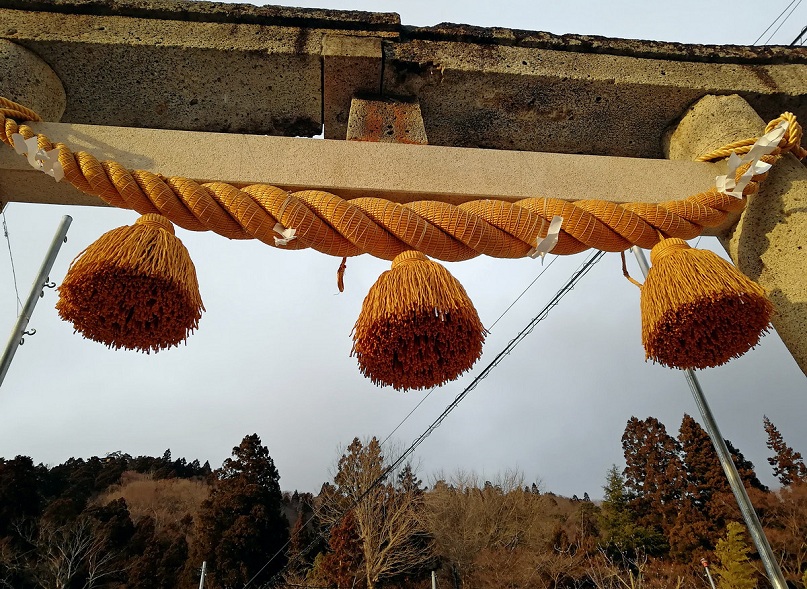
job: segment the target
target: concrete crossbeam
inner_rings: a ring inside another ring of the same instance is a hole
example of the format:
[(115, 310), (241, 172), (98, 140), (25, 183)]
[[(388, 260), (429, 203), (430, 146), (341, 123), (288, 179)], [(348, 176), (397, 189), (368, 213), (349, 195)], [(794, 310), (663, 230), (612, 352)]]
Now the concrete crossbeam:
[[(709, 188), (723, 168), (720, 164), (597, 156), (506, 151), (431, 146), (195, 132), (80, 125), (61, 123), (32, 123), (34, 129), (77, 150), (85, 150), (100, 159), (113, 159), (132, 169), (142, 169), (167, 176), (185, 176), (202, 182), (217, 180), (239, 185), (267, 183), (289, 190), (309, 188), (326, 190), (347, 198), (378, 196), (399, 202), (432, 199), (458, 204), (473, 199), (496, 198), (510, 201), (533, 196), (546, 196), (572, 200), (599, 199), (617, 202), (634, 201), (656, 202), (682, 198)], [(57, 185), (49, 176), (30, 167), (26, 159), (5, 146), (0, 151), (0, 199), (6, 202), (23, 202), (101, 205), (101, 200), (83, 195), (63, 181)]]

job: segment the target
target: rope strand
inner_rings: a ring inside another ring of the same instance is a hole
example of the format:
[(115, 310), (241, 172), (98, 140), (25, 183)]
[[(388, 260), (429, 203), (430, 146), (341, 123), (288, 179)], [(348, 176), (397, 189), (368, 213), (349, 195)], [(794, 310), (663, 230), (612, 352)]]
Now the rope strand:
[[(181, 227), (193, 231), (209, 230), (231, 239), (257, 239), (269, 245), (289, 249), (311, 248), (336, 257), (350, 257), (366, 253), (388, 260), (411, 248), (442, 261), (462, 261), (481, 255), (504, 258), (520, 258), (529, 254), (537, 240), (546, 236), (551, 219), (558, 214), (564, 219), (554, 254), (569, 255), (592, 248), (610, 252), (623, 251), (635, 245), (649, 250), (663, 237), (693, 238), (701, 235), (704, 229), (721, 225), (729, 214), (743, 211), (746, 202), (711, 189), (682, 200), (659, 203), (618, 203), (585, 199), (571, 202), (552, 198), (528, 198), (513, 202), (480, 199), (457, 206), (437, 201), (422, 201), (399, 204), (379, 198), (343, 199), (326, 191), (306, 190), (290, 193), (271, 185), (259, 184), (238, 188), (222, 182), (200, 184), (190, 179), (178, 177), (165, 178), (142, 170), (130, 171), (115, 161), (100, 161), (87, 152), (74, 152), (15, 120), (40, 120), (35, 112), (0, 96), (0, 140), (12, 146), (11, 136), (17, 132), (27, 139), (36, 135), (40, 149), (60, 149), (59, 159), (67, 181), (82, 192), (96, 196), (115, 207), (132, 209), (141, 214), (160, 213)], [(777, 152), (761, 159), (772, 164), (787, 150), (802, 159), (807, 153), (800, 145), (802, 130), (790, 112), (769, 123), (768, 130), (784, 119), (790, 123)], [(745, 154), (755, 140), (750, 138), (705, 155), (702, 161), (726, 157), (732, 150)], [(295, 229), (295, 239), (276, 244), (276, 224)], [(745, 188), (743, 195), (753, 194), (767, 174), (760, 174)], [(748, 165), (739, 168), (738, 177), (747, 169)]]

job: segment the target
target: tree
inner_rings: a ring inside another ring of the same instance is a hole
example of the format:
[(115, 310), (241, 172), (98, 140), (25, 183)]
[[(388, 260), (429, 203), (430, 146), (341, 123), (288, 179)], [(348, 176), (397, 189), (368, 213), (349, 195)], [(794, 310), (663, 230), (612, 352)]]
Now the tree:
[(30, 457), (18, 456), (12, 460), (7, 460), (0, 458), (0, 538), (11, 534), (13, 524), (19, 520), (38, 516), (42, 507), (42, 501), (39, 490), (37, 472)]
[[(482, 484), (476, 475), (459, 472), (447, 481), (440, 479), (426, 495), (426, 519), (429, 531), (434, 538), (435, 551), (449, 577), (450, 584), (455, 588), (518, 587), (546, 586), (543, 575), (559, 574), (563, 563), (571, 566), (568, 556), (569, 541), (565, 525), (573, 536), (582, 521), (576, 506), (566, 499), (561, 507), (551, 494), (538, 494), (525, 490), (522, 476), (516, 472), (508, 472), (497, 479), (496, 484)], [(503, 579), (508, 573), (511, 579), (504, 584)]]
[(625, 486), (630, 496), (629, 505), (636, 515), (638, 524), (647, 528), (653, 528), (667, 536), (673, 526), (682, 507), (686, 477), (684, 466), (680, 457), (681, 447), (677, 440), (667, 434), (665, 426), (653, 416), (641, 421), (631, 416), (622, 437), (622, 443), (626, 464), (625, 473)]
[(386, 473), (388, 465), (377, 439), (374, 437), (365, 445), (356, 437), (338, 461), (338, 470), (334, 479), (335, 487), (320, 495), (324, 505), (324, 521), (333, 526), (340, 521), (346, 507), (352, 507), (355, 523), (361, 543), (367, 589), (373, 589), (383, 580), (418, 572), (431, 556), (431, 548), (421, 521), (422, 491), (412, 472), (401, 480), (378, 480)]
[(689, 560), (696, 551), (712, 550), (719, 535), (719, 531), (725, 527), (722, 501), (716, 503), (715, 496), (730, 493), (730, 488), (711, 440), (703, 428), (689, 415), (685, 414), (680, 427), (678, 439), (681, 446), (686, 475), (685, 499), (671, 533), (670, 542), (672, 555), (684, 560)]
[(606, 484), (603, 488), (604, 492), (604, 499), (600, 508), (599, 521), (600, 534), (602, 546), (608, 556), (612, 558), (624, 558), (635, 559), (639, 552), (652, 555), (659, 554), (666, 550), (666, 543), (662, 535), (654, 530), (637, 525), (632, 511), (630, 507), (630, 498), (625, 485), (625, 479), (620, 472), (617, 466), (613, 465), (606, 474)]
[(718, 589), (753, 589), (757, 586), (755, 569), (750, 562), (749, 555), (751, 551), (744, 538), (743, 526), (736, 522), (728, 522), (726, 536), (717, 543), (715, 554), (721, 564), (713, 570), (718, 578)]
[(788, 486), (796, 482), (807, 482), (807, 468), (800, 453), (795, 451), (786, 444), (780, 432), (765, 415), (763, 418), (764, 428), (768, 436), (766, 444), (769, 449), (774, 452), (774, 456), (767, 458), (768, 462), (773, 468), (773, 473), (783, 486)]
[(740, 450), (734, 446), (730, 440), (724, 439), (725, 443), (734, 463), (740, 477), (747, 490), (755, 490), (763, 493), (767, 493), (769, 489), (760, 481), (755, 472), (754, 466), (752, 462), (746, 459)]
[(325, 584), (329, 586), (334, 586), (338, 589), (361, 589), (366, 587), (362, 544), (357, 527), (354, 513), (350, 509), (338, 524), (332, 527), (330, 531), (328, 545), (330, 550), (317, 561), (309, 580), (319, 584)]
[(147, 516), (138, 523), (137, 536), (137, 542), (140, 546), (139, 555), (132, 559), (127, 585), (127, 589), (170, 589), (179, 586), (180, 578), (188, 556), (188, 547), (184, 534), (175, 529), (165, 529), (160, 532), (156, 530), (154, 519)]
[(188, 566), (196, 566), (193, 562), (206, 560), (215, 583), (224, 588), (241, 587), (257, 575), (253, 582), (258, 586), (269, 581), (285, 564), (285, 557), (279, 553), (288, 539), (288, 523), (282, 511), (282, 496), (279, 485), (279, 475), (272, 459), (256, 433), (245, 437), (239, 446), (233, 449), (233, 457), (225, 460), (221, 469), (215, 471), (215, 479), (209, 499), (204, 501), (199, 514), (194, 558)]
[(46, 521), (41, 523), (36, 531), (32, 526), (20, 532), (34, 549), (29, 555), (28, 567), (38, 586), (59, 589), (66, 589), (70, 587), (80, 587), (84, 589), (99, 587), (123, 573), (126, 567), (122, 552), (114, 548), (109, 536), (110, 530), (105, 523), (83, 514), (76, 519), (66, 524), (58, 525)]
[(293, 495), (284, 494), (285, 508), (291, 527), (287, 557), (288, 563), (284, 576), (287, 580), (291, 576), (296, 578), (305, 577), (305, 571), (311, 568), (316, 555), (327, 547), (327, 539), (321, 531), (321, 523), (317, 514), (314, 510), (314, 496), (310, 493), (299, 493), (295, 490)]
[(801, 580), (802, 572), (807, 570), (807, 483), (795, 483), (782, 489), (773, 496), (776, 500), (767, 519), (765, 532), (774, 551), (778, 556), (781, 568), (787, 580), (795, 584)]

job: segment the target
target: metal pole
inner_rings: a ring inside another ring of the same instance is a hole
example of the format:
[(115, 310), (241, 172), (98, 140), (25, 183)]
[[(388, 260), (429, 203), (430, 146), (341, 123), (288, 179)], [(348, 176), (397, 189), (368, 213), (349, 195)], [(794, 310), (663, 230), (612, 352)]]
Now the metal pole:
[[(693, 370), (685, 369), (685, 375), (708, 434), (717, 453), (720, 462), (739, 507), (748, 530), (762, 561), (770, 582), (775, 589), (787, 589), (787, 585), (777, 560), (764, 533), (760, 522), (742, 482), (732, 458)], [(633, 245), (632, 250), (644, 276), (648, 274), (649, 266), (642, 249)]]
[(431, 583), (432, 589), (436, 589), (437, 588), (436, 577), (435, 570), (431, 571)]
[(20, 344), (38, 299), (43, 295), (43, 289), (49, 279), (49, 274), (62, 244), (66, 239), (66, 234), (73, 219), (66, 214), (62, 219), (37, 276), (34, 281), (23, 309), (11, 333), (0, 363), (0, 387), (3, 382), (17, 349)]
[(708, 561), (704, 558), (701, 559), (701, 564), (703, 565), (705, 569), (705, 573), (707, 577), (711, 587), (711, 589), (716, 589), (716, 587), (712, 576), (709, 569), (709, 565)]
[(204, 585), (206, 572), (206, 561), (203, 561), (203, 563), (201, 569), (201, 576), (200, 580), (199, 589), (204, 589)]

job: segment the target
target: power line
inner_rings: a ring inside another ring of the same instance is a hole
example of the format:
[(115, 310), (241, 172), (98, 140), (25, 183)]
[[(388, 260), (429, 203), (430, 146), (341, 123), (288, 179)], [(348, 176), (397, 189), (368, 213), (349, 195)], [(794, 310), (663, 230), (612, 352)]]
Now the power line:
[[(559, 256), (554, 256), (547, 266), (543, 267), (541, 271), (500, 315), (487, 329), (492, 330), (495, 326), (513, 307), (536, 282), (555, 262)], [(416, 405), (388, 435), (381, 443), (382, 447), (394, 434), (428, 398), (434, 391), (438, 387), (432, 387), (421, 399)]]
[[(492, 329), (512, 308), (536, 282), (554, 263), (559, 258), (556, 255), (550, 262), (530, 283), (500, 315), (491, 325), (488, 329)], [(383, 446), (427, 399), (437, 389), (436, 385), (428, 391), (415, 406), (384, 439), (379, 445)], [(247, 584), (244, 589), (278, 556), (290, 543), (290, 538), (281, 548)], [(317, 539), (307, 546), (302, 552), (307, 552), (320, 539), (321, 533)], [(303, 525), (304, 529), (317, 515), (315, 511)], [(366, 493), (361, 496), (354, 504), (351, 509), (372, 489), (372, 485)], [(389, 475), (389, 470), (383, 474), (384, 479)]]
[(2, 214), (2, 222), (4, 234), (7, 243), (11, 266), (14, 287), (16, 295), (17, 311), (17, 317), (19, 317), (22, 304), (19, 293), (18, 288), (16, 275), (9, 234), (6, 221), (5, 211), (3, 209)]
[(538, 323), (545, 319), (548, 314), (568, 292), (572, 290), (578, 281), (587, 274), (593, 265), (601, 259), (605, 252), (597, 251), (584, 262), (581, 266), (559, 290), (555, 295), (536, 317), (531, 320), (525, 328), (514, 338), (505, 347), (472, 381), (438, 417), (388, 468), (377, 481), (378, 482), (390, 472), (399, 466), (431, 434), (471, 391), (475, 389), (505, 357), (511, 353), (516, 346), (534, 330)]
[[(790, 44), (790, 46), (794, 46), (798, 41), (804, 37), (807, 32), (807, 26), (805, 26), (797, 36)], [(800, 45), (804, 45), (804, 40), (802, 40), (800, 44)]]
[(767, 39), (766, 44), (770, 43), (770, 42), (773, 37), (787, 21), (793, 13), (798, 7), (801, 4), (802, 0), (798, 0), (796, 4), (772, 33)]
[(800, 0), (792, 0), (790, 3), (774, 20), (759, 36), (751, 45), (756, 45), (759, 41), (778, 21), (787, 11), (790, 7), (798, 1), (800, 2)]
[[(387, 467), (347, 509), (343, 511), (342, 515), (348, 512), (361, 502), (371, 491), (385, 480), (387, 476), (402, 464), (433, 431), (439, 427), (445, 419), (472, 390), (476, 388), (504, 358), (512, 352), (519, 343), (525, 339), (559, 302), (589, 271), (604, 255), (604, 251), (596, 251), (576, 270), (550, 301), (505, 347), (444, 410), (432, 423), (393, 463)], [(289, 544), (290, 538), (242, 588), (247, 589), (250, 585), (273, 560), (278, 557)], [(316, 545), (331, 528), (326, 528), (311, 542), (300, 553), (305, 553)], [(312, 522), (313, 515), (305, 524)], [(279, 571), (272, 580), (278, 576)]]
[(546, 267), (542, 268), (541, 272), (535, 277), (532, 281), (501, 314), (491, 325), (488, 329), (491, 330), (524, 295), (535, 283), (555, 262), (560, 256), (555, 256)]

